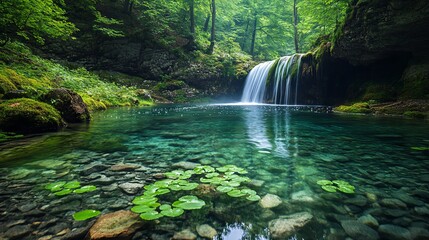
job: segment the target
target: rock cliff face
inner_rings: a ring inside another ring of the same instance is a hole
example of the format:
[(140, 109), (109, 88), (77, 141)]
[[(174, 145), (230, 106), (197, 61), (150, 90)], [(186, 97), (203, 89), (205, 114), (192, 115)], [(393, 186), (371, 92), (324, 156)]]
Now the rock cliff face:
[(354, 0), (344, 25), (336, 31), (336, 41), (321, 46), (315, 56), (317, 68), (317, 79), (326, 87), (326, 91), (322, 95), (326, 96), (325, 104), (338, 104), (357, 100), (366, 101), (373, 100), (380, 102), (408, 99), (429, 99), (429, 1), (419, 0), (410, 1), (404, 0)]

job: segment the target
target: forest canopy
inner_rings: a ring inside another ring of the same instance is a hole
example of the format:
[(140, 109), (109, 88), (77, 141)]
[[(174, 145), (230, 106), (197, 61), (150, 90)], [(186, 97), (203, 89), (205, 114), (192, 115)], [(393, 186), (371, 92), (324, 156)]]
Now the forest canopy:
[(44, 43), (46, 38), (68, 38), (75, 35), (79, 37), (87, 31), (91, 31), (99, 37), (116, 38), (138, 36), (151, 39), (163, 46), (173, 46), (178, 37), (188, 40), (185, 47), (189, 50), (200, 50), (210, 54), (214, 51), (246, 53), (257, 59), (271, 59), (279, 56), (309, 51), (319, 37), (326, 37), (333, 33), (334, 29), (344, 21), (345, 14), (351, 0), (185, 0), (47, 0), (3, 0), (0, 4), (0, 27), (1, 31), (0, 44), (5, 44), (12, 39), (24, 41), (32, 41), (40, 44)]

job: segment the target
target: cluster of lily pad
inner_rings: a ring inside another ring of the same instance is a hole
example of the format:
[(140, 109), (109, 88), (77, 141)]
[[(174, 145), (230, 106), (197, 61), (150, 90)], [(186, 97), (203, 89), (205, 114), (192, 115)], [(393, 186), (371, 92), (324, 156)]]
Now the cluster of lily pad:
[(332, 180), (334, 181), (326, 180), (321, 180), (317, 181), (317, 184), (321, 186), (322, 189), (328, 192), (337, 192), (337, 190), (341, 192), (349, 194), (353, 194), (355, 191), (355, 187), (353, 186), (349, 183), (345, 181), (341, 180)]
[(135, 206), (131, 208), (131, 212), (139, 213), (141, 218), (145, 220), (152, 220), (160, 218), (164, 216), (171, 217), (177, 217), (183, 214), (187, 210), (201, 209), (205, 205), (204, 201), (193, 195), (186, 195), (181, 197), (176, 201), (171, 204), (160, 204), (158, 196), (166, 194), (172, 191), (189, 191), (198, 187), (199, 183), (189, 181), (189, 179), (196, 175), (203, 175), (199, 177), (199, 182), (215, 185), (217, 191), (225, 193), (229, 196), (234, 197), (244, 197), (248, 200), (257, 202), (260, 198), (255, 191), (247, 188), (239, 189), (241, 183), (251, 181), (248, 177), (237, 175), (247, 173), (247, 171), (234, 165), (228, 165), (218, 168), (214, 168), (210, 166), (202, 165), (190, 170), (175, 170), (164, 174), (168, 179), (158, 181), (152, 184), (145, 186), (143, 195), (135, 197), (132, 202)]
[(59, 181), (61, 182), (56, 182), (47, 184), (44, 188), (52, 193), (57, 196), (63, 196), (74, 193), (79, 194), (81, 194), (94, 191), (97, 189), (94, 185), (81, 186), (80, 182), (76, 181), (71, 181), (67, 182), (63, 181)]

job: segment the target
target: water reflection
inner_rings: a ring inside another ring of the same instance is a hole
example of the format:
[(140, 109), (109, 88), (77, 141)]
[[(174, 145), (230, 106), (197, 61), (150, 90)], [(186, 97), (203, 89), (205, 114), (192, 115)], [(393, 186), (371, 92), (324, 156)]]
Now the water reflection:
[(252, 224), (238, 223), (234, 223), (232, 224), (227, 224), (225, 228), (223, 230), (220, 236), (216, 236), (213, 240), (266, 240), (270, 239), (269, 237), (269, 233), (268, 229), (265, 228), (262, 233), (254, 235), (252, 234), (253, 230)]
[(255, 145), (259, 149), (261, 153), (274, 153), (276, 156), (286, 158), (297, 154), (298, 150), (298, 143), (297, 138), (292, 136), (291, 129), (291, 116), (289, 110), (285, 107), (269, 108), (269, 111), (263, 107), (259, 106), (251, 106), (245, 110), (245, 121), (247, 129), (247, 133), (249, 142)]

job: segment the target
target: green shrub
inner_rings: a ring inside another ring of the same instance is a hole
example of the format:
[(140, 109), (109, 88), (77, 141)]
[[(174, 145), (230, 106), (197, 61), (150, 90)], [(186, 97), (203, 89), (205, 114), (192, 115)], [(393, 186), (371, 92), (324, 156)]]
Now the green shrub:
[(356, 103), (352, 105), (348, 106), (344, 105), (339, 106), (334, 109), (335, 111), (351, 113), (371, 113), (371, 110), (368, 103), (364, 102), (359, 102), (361, 103)]

